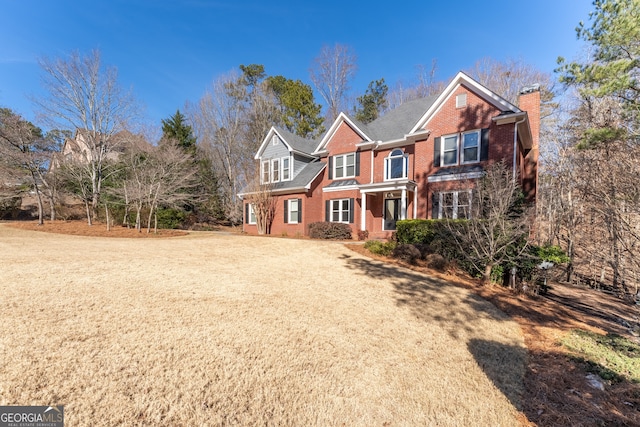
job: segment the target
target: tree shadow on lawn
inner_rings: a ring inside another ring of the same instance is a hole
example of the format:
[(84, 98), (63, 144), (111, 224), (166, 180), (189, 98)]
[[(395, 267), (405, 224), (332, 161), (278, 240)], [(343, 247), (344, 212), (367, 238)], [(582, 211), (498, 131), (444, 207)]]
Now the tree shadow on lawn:
[(467, 347), (484, 373), (519, 411), (522, 407), (521, 400), (526, 367), (527, 349), (523, 346), (505, 344), (481, 338), (487, 331), (482, 329), (488, 325), (480, 319), (501, 322), (512, 320), (489, 302), (470, 292), (445, 281), (425, 275), (403, 268), (385, 264), (376, 261), (342, 255), (347, 267), (356, 270), (369, 277), (389, 280), (393, 286), (397, 306), (409, 308), (416, 317), (430, 324), (436, 324), (457, 340), (466, 340)]

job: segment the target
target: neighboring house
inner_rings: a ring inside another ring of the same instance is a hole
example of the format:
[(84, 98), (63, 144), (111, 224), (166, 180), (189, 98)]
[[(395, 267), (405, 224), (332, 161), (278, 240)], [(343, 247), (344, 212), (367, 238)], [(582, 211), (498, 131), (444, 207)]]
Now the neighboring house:
[[(91, 158), (91, 148), (87, 141), (88, 137), (87, 134), (89, 131), (82, 129), (76, 129), (75, 135), (71, 138), (67, 138), (64, 142), (60, 152), (54, 154), (50, 166), (50, 170), (54, 170), (59, 167), (64, 162), (72, 162), (78, 164), (88, 164)], [(109, 147), (112, 149), (106, 153), (105, 160), (116, 160), (123, 150), (128, 140), (132, 139), (132, 134), (127, 131), (120, 131), (110, 137)]]
[[(261, 182), (270, 185), (273, 196), (277, 198), (275, 218), (271, 226), (271, 234), (307, 235), (309, 223), (321, 221), (350, 223), (353, 231), (367, 230), (370, 238), (390, 237), (398, 220), (416, 218), (467, 217), (471, 181), (482, 176), (484, 167), (493, 162), (504, 161), (514, 170), (528, 199), (535, 203), (537, 184), (537, 171), (540, 110), (540, 94), (537, 85), (524, 90), (516, 107), (463, 73), (459, 73), (439, 95), (408, 102), (371, 123), (363, 124), (344, 113), (340, 114), (320, 141), (312, 141), (303, 139), (276, 127), (271, 128), (255, 156), (259, 162)], [(256, 235), (255, 217), (248, 192), (240, 194), (244, 201), (244, 231)]]

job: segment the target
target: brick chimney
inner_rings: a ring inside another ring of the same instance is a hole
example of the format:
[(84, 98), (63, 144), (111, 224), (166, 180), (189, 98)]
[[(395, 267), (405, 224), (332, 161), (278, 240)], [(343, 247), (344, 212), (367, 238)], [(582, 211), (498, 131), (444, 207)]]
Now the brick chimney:
[(522, 174), (521, 179), (523, 189), (529, 201), (535, 202), (536, 198), (538, 177), (538, 164), (539, 150), (540, 128), (540, 105), (541, 101), (539, 84), (535, 84), (521, 89), (518, 101), (519, 108), (527, 113), (532, 139), (532, 148), (523, 159), (522, 166), (520, 173)]

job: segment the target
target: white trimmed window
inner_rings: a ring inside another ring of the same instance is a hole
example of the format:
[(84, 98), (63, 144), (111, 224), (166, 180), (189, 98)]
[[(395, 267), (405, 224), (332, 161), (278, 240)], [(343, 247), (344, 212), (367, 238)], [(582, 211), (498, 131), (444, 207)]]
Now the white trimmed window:
[(445, 166), (454, 165), (458, 163), (458, 144), (459, 134), (451, 135), (442, 137), (442, 165)]
[(385, 158), (385, 180), (389, 180), (407, 178), (408, 170), (408, 158), (406, 154), (400, 149), (396, 149), (391, 152), (388, 157)]
[(462, 156), (461, 163), (476, 163), (480, 161), (480, 130), (474, 130), (474, 131), (462, 133)]
[(279, 139), (277, 135), (273, 135), (272, 138), (272, 144), (273, 146), (277, 146), (279, 143)]
[(330, 221), (335, 222), (350, 223), (350, 210), (351, 208), (350, 203), (350, 199), (337, 199), (335, 200), (331, 200), (330, 205), (331, 209), (330, 216)]
[(273, 159), (271, 162), (271, 168), (272, 166), (271, 175), (271, 182), (279, 182), (280, 180), (280, 159)]
[(289, 199), (287, 201), (288, 207), (287, 212), (288, 210), (288, 214), (287, 223), (300, 223), (300, 199)]
[(339, 155), (334, 156), (333, 161), (333, 168), (334, 166), (333, 177), (334, 179), (347, 178), (355, 177), (356, 165), (356, 156), (354, 152), (349, 154)]
[(269, 168), (270, 162), (267, 160), (261, 162), (261, 184), (265, 184), (270, 182), (270, 166)]
[(436, 153), (436, 158), (439, 152), (440, 166), (453, 166), (461, 164), (477, 163), (481, 161), (481, 145), (482, 131), (478, 129), (470, 131), (442, 136), (440, 139), (440, 151)]
[(462, 190), (464, 191), (444, 192), (438, 193), (438, 218), (441, 219), (445, 218), (452, 219), (468, 219), (470, 216), (470, 207), (472, 194), (472, 190)]
[(253, 204), (248, 204), (247, 213), (248, 215), (246, 219), (248, 225), (249, 224), (256, 224), (256, 218)]
[(281, 159), (282, 169), (282, 181), (289, 181), (291, 178), (290, 163), (290, 159), (289, 157), (285, 157)]

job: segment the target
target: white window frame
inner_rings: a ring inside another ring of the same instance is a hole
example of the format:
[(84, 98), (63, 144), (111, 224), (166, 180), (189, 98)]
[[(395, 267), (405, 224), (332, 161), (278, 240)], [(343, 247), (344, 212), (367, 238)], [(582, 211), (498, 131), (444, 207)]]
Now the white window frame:
[[(287, 202), (288, 203), (287, 210), (287, 222), (291, 224), (296, 224), (300, 223), (301, 218), (300, 217), (300, 207), (298, 201), (299, 201), (298, 197), (293, 199), (288, 199)], [(292, 220), (292, 212), (296, 212), (297, 219), (296, 220)], [(295, 202), (296, 207), (295, 211), (292, 207), (294, 203)]]
[[(453, 134), (445, 135), (441, 137), (441, 166), (454, 166), (459, 164), (459, 157), (460, 139), (460, 134), (456, 133), (458, 134)], [(446, 159), (445, 153), (449, 152), (455, 150), (455, 161), (452, 163), (445, 163), (445, 157)], [(449, 150), (445, 149), (446, 145), (446, 140), (450, 138), (456, 138), (455, 149), (453, 150), (449, 149)]]
[(272, 184), (280, 181), (280, 160), (279, 158), (277, 159), (272, 159), (271, 162), (271, 175), (270, 175)]
[(253, 225), (257, 224), (257, 220), (253, 204), (248, 204), (249, 207), (248, 210), (249, 217), (247, 219), (247, 224)]
[[(356, 175), (356, 153), (346, 153), (348, 154), (335, 155), (333, 159), (333, 179), (339, 179), (354, 178)], [(342, 159), (342, 166), (340, 167), (341, 175), (338, 175), (338, 159)], [(350, 166), (353, 167), (353, 174), (347, 174), (347, 171)], [(347, 161), (350, 159), (352, 160), (351, 164)]]
[[(330, 200), (330, 214), (329, 218), (330, 222), (345, 223), (349, 224), (350, 215), (352, 207), (349, 198), (345, 198), (343, 199), (334, 199)], [(338, 221), (334, 220), (334, 213), (338, 214)], [(345, 201), (347, 205), (347, 209), (344, 209), (344, 205)], [(346, 213), (346, 220), (343, 218)], [(337, 209), (335, 206), (337, 203)]]
[[(456, 166), (456, 165), (478, 163), (480, 162), (481, 154), (482, 134), (481, 129), (474, 129), (476, 130), (467, 131), (454, 134), (450, 134), (441, 136), (440, 151), (440, 159), (441, 167)], [(464, 155), (464, 139), (466, 135), (471, 135), (473, 134), (477, 134), (477, 156), (475, 159), (467, 160)], [(456, 147), (455, 163), (445, 163), (445, 153), (453, 151), (453, 149), (445, 150), (446, 143), (444, 142), (449, 138), (456, 138)]]
[[(481, 130), (472, 130), (474, 131), (469, 131), (461, 133), (460, 144), (460, 150), (461, 164), (476, 163), (480, 162), (481, 134)], [(473, 135), (477, 135), (477, 144), (475, 147), (477, 149), (476, 154), (476, 158), (471, 160), (467, 160), (465, 154), (465, 149), (470, 148), (474, 148), (472, 147), (465, 147), (465, 137), (468, 135)]]
[[(283, 157), (281, 160), (281, 181), (287, 181), (291, 180), (291, 167), (292, 161), (290, 157)], [(285, 166), (285, 160), (287, 164), (286, 168)]]
[(273, 135), (272, 138), (272, 144), (273, 146), (277, 146), (279, 142), (279, 139), (277, 135)]
[[(458, 219), (458, 211), (461, 206), (467, 206), (468, 217), (465, 219), (469, 219), (471, 215), (472, 194), (472, 190), (460, 190), (458, 191), (450, 191), (442, 192), (438, 193), (439, 200), (438, 209), (438, 219), (446, 218), (444, 214), (444, 202), (446, 194), (452, 194), (452, 215), (450, 219)], [(468, 193), (468, 204), (462, 205), (459, 204), (459, 193)]]
[(261, 182), (262, 184), (266, 184), (270, 182), (271, 175), (270, 170), (270, 164), (269, 160), (263, 160), (261, 163)]
[[(385, 166), (384, 173), (385, 181), (389, 181), (401, 179), (406, 179), (408, 176), (408, 155), (399, 149), (394, 149), (396, 150), (391, 151), (387, 157), (385, 157)], [(393, 160), (402, 160), (402, 176), (398, 177), (391, 177), (392, 165)], [(401, 153), (399, 154), (393, 154), (395, 153)]]

